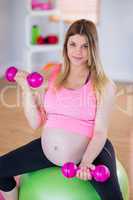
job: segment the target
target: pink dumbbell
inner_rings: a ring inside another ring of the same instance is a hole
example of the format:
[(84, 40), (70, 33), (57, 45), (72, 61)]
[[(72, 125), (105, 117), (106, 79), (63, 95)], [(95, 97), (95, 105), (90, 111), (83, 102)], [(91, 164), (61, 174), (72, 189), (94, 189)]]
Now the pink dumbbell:
[[(110, 172), (108, 168), (104, 165), (97, 165), (94, 170), (90, 170), (90, 172), (93, 178), (98, 182), (105, 182), (108, 178), (109, 180), (110, 174)], [(80, 170), (80, 168), (76, 166), (73, 162), (67, 162), (69, 163), (65, 163), (62, 167), (61, 170), (63, 175), (68, 178), (72, 178), (76, 176), (77, 170)]]
[[(40, 87), (43, 82), (43, 76), (37, 72), (33, 72), (29, 74), (28, 74), (26, 78), (29, 85), (34, 88)], [(6, 70), (5, 77), (8, 81), (13, 82), (15, 82), (15, 77), (18, 71), (18, 69), (16, 67), (12, 66), (10, 67)]]

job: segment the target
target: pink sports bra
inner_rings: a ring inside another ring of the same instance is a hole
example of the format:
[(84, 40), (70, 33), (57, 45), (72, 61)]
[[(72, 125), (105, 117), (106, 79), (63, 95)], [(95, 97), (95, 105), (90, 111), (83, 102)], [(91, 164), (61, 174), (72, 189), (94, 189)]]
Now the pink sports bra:
[(44, 99), (44, 106), (46, 113), (47, 117), (45, 125), (45, 127), (60, 128), (73, 132), (88, 136), (90, 139), (93, 135), (93, 132), (96, 114), (96, 97), (92, 87), (91, 79), (88, 76), (88, 79), (83, 86), (77, 89), (69, 89), (62, 87), (59, 91), (55, 92), (53, 89), (53, 83), (56, 76), (58, 72), (57, 73), (56, 69), (49, 81), (49, 85), (48, 89), (45, 94)]

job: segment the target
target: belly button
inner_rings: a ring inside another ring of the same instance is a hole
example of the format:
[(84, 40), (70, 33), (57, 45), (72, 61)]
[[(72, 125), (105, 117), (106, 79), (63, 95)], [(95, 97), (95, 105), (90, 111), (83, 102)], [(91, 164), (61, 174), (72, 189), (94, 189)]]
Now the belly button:
[(58, 147), (56, 146), (54, 146), (54, 150), (58, 150)]

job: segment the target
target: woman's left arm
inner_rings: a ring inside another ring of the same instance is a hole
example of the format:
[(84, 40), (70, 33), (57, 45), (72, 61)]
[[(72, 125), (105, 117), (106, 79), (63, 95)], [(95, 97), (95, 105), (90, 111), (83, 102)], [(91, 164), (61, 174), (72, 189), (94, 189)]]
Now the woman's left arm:
[(87, 159), (88, 164), (91, 164), (101, 151), (106, 141), (107, 137), (107, 132), (110, 119), (111, 114), (113, 110), (115, 101), (116, 93), (116, 87), (113, 83), (109, 83), (106, 87), (105, 92), (103, 96), (103, 98), (101, 102), (98, 106), (96, 116), (94, 129), (94, 133), (92, 138), (87, 148), (83, 157), (83, 161), (85, 158), (85, 160)]
[(111, 82), (107, 85), (102, 99), (100, 103), (97, 108), (94, 130), (93, 136), (88, 145), (81, 161), (80, 166), (80, 167), (87, 168), (93, 168), (93, 166), (92, 164), (95, 159), (99, 154), (103, 148), (107, 138), (107, 133), (110, 117), (111, 114), (113, 110), (115, 101), (116, 92), (116, 88), (115, 84)]

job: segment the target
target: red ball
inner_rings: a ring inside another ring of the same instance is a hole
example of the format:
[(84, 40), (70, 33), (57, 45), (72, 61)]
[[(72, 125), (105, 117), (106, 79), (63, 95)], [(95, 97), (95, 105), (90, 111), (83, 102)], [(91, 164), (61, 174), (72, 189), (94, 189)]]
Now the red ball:
[(58, 37), (55, 35), (49, 35), (48, 38), (48, 44), (57, 44), (58, 42)]
[(44, 41), (44, 37), (43, 36), (39, 36), (37, 39), (36, 43), (40, 45), (44, 44), (45, 42)]

